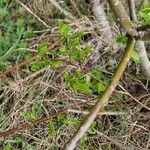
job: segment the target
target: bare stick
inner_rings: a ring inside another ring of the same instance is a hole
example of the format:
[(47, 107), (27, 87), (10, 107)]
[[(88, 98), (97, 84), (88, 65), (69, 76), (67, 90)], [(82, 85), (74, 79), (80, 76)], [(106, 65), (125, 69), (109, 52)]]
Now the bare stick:
[(129, 60), (131, 56), (131, 53), (134, 47), (135, 43), (135, 38), (134, 40), (131, 36), (130, 38), (129, 36), (127, 45), (125, 49), (125, 52), (119, 65), (109, 85), (103, 94), (97, 101), (95, 105), (87, 116), (86, 118), (80, 127), (78, 131), (77, 131), (69, 142), (70, 143), (67, 143), (64, 149), (67, 150), (73, 150), (75, 147), (80, 138), (83, 136), (89, 127), (95, 119), (97, 116), (101, 108), (102, 108), (106, 105), (107, 105), (109, 99), (115, 89), (116, 86), (124, 71)]
[(48, 0), (59, 10), (67, 17), (73, 20), (76, 18), (71, 14), (71, 13), (67, 11), (59, 5), (59, 3), (55, 0)]
[(23, 129), (31, 127), (39, 123), (46, 121), (50, 119), (59, 116), (57, 115), (61, 115), (67, 113), (67, 109), (63, 110), (47, 117), (42, 117), (36, 120), (22, 124), (7, 131), (3, 132), (0, 133), (0, 137), (4, 137), (5, 138), (11, 136), (15, 134), (21, 130), (23, 130)]
[[(109, 112), (102, 112), (98, 113), (99, 117), (101, 115), (107, 115), (112, 116), (110, 115), (114, 116), (113, 115), (119, 116), (117, 115), (125, 115), (128, 113), (124, 112), (113, 112), (107, 111)], [(84, 114), (85, 115), (89, 114), (89, 111), (85, 111), (72, 109), (68, 109), (68, 112), (73, 113), (80, 114)]]

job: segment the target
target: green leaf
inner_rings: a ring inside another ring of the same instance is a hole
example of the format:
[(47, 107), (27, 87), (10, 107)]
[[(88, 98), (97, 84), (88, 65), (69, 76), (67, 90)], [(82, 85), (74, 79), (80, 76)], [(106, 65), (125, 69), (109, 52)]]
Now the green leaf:
[(59, 27), (59, 30), (60, 34), (64, 36), (65, 37), (67, 37), (70, 31), (70, 28), (68, 24), (62, 22), (61, 24), (60, 22), (58, 29)]
[(40, 70), (41, 66), (41, 63), (38, 61), (34, 61), (36, 62), (33, 62), (31, 66), (31, 70), (35, 72), (36, 71)]
[(133, 61), (134, 62), (137, 64), (140, 63), (140, 59), (138, 54), (134, 49), (131, 54), (131, 58)]
[(56, 68), (60, 66), (62, 63), (61, 61), (49, 60), (46, 60), (42, 61), (42, 65), (43, 64), (46, 66), (51, 66), (52, 68)]
[(64, 47), (60, 48), (59, 50), (61, 53), (65, 53), (66, 52), (66, 48)]
[(117, 43), (125, 45), (127, 42), (127, 37), (123, 36), (120, 36), (120, 35), (116, 37), (116, 41)]
[(86, 55), (86, 53), (82, 50), (81, 49), (78, 53), (78, 55), (77, 59), (80, 60), (84, 60)]
[(19, 11), (17, 12), (21, 15), (25, 14), (25, 9), (24, 8), (20, 6), (17, 11)]
[(75, 60), (80, 60), (79, 56), (80, 52), (78, 49), (74, 49), (74, 50), (70, 52), (70, 58), (72, 61)]
[(92, 92), (90, 88), (91, 84), (89, 83), (84, 82), (86, 83), (82, 83), (78, 81), (77, 85), (79, 90), (82, 92), (87, 93), (85, 94), (90, 94)]
[(81, 50), (85, 52), (85, 54), (88, 54), (92, 52), (91, 46), (87, 46)]
[(71, 49), (72, 47), (72, 49), (78, 47), (80, 44), (78, 40), (70, 40), (66, 43), (67, 45), (65, 46)]
[(24, 37), (25, 38), (29, 38), (34, 34), (32, 30), (32, 28), (28, 28), (28, 30), (24, 32), (23, 38)]
[(150, 9), (149, 4), (146, 4), (138, 13), (138, 15), (143, 23), (144, 24), (150, 24)]
[(6, 8), (0, 8), (0, 19), (2, 19), (8, 16), (9, 13)]
[(80, 125), (80, 121), (77, 119), (70, 116), (68, 116), (65, 123), (64, 124), (68, 125), (72, 125), (79, 126)]
[(76, 38), (81, 38), (84, 34), (81, 30), (80, 32), (76, 32), (69, 36), (69, 38), (73, 39)]
[(10, 146), (8, 145), (7, 145), (2, 149), (5, 150), (11, 150)]
[(72, 91), (77, 92), (79, 88), (78, 87), (78, 81), (73, 79), (71, 79), (70, 82), (70, 87), (74, 90)]
[(12, 46), (10, 49), (9, 47), (9, 49), (4, 55), (0, 57), (0, 62), (6, 61), (5, 60), (9, 57), (10, 57), (12, 53), (16, 48), (18, 45), (20, 41), (21, 35), (17, 40)]
[(41, 43), (43, 44), (40, 44), (37, 46), (38, 54), (42, 56), (43, 55), (45, 54), (48, 47), (49, 46), (45, 43)]
[(21, 116), (25, 119), (34, 119), (32, 115), (30, 114), (32, 113), (24, 112), (20, 112), (20, 116)]
[(32, 108), (31, 111), (31, 115), (32, 119), (37, 119), (39, 115), (42, 111), (42, 108), (41, 103), (37, 102), (33, 102)]
[(102, 74), (99, 68), (94, 68), (93, 70), (92, 68), (91, 74), (93, 77), (99, 80), (101, 79), (103, 75)]
[(98, 83), (95, 85), (98, 92), (99, 93), (103, 92), (106, 88), (107, 87), (103, 84), (99, 82), (100, 83)]
[(64, 75), (65, 83), (67, 83), (67, 86), (69, 84), (73, 77), (73, 75), (69, 72), (65, 72)]
[(7, 0), (0, 0), (0, 5), (2, 5), (2, 4), (7, 2)]
[(48, 122), (49, 132), (50, 136), (55, 136), (56, 135), (56, 131), (54, 121), (52, 119), (48, 120)]
[(18, 18), (16, 22), (16, 26), (19, 28), (24, 27), (25, 23), (25, 20), (22, 18)]
[(91, 134), (93, 134), (97, 129), (96, 130), (97, 126), (96, 121), (94, 121), (90, 126), (87, 132)]
[(84, 150), (85, 148), (87, 139), (85, 135), (79, 140), (79, 144), (80, 150)]
[(59, 123), (64, 124), (66, 123), (66, 118), (67, 120), (66, 115), (61, 115), (57, 117)]
[(78, 79), (82, 79), (83, 77), (83, 72), (82, 74), (81, 69), (77, 69), (75, 72), (75, 75)]

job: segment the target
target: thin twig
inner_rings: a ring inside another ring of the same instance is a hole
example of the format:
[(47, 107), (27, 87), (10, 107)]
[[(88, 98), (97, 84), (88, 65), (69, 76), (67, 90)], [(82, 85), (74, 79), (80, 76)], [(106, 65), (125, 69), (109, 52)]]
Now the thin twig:
[[(18, 64), (17, 64), (10, 68), (1, 73), (0, 74), (0, 78), (2, 78), (8, 74), (12, 72), (25, 65), (36, 59), (39, 55), (37, 54), (30, 57), (30, 58)], [(54, 49), (54, 47), (60, 42), (58, 40), (50, 46), (48, 47), (47, 52), (53, 49)]]
[[(101, 112), (97, 114), (101, 116), (102, 115), (117, 115), (115, 116), (120, 115), (125, 115), (128, 113), (124, 112)], [(84, 114), (85, 115), (89, 114), (89, 111), (85, 111), (72, 109), (68, 109), (68, 112), (73, 113), (80, 114)]]
[[(136, 102), (144, 108), (150, 111), (150, 108), (139, 101), (141, 102), (129, 93), (128, 91), (123, 88), (121, 85), (119, 85), (121, 89), (125, 91), (124, 94), (128, 95), (130, 97)], [(117, 92), (121, 93), (120, 91), (117, 91)], [(122, 93), (123, 93), (123, 92)]]
[(30, 128), (35, 125), (42, 122), (49, 120), (49, 119), (57, 117), (59, 115), (61, 115), (67, 113), (67, 109), (65, 109), (63, 110), (58, 112), (54, 114), (47, 117), (42, 117), (36, 120), (22, 124), (7, 131), (3, 132), (0, 133), (0, 137), (2, 137), (6, 138), (15, 134), (21, 130), (25, 129), (26, 128)]
[(28, 7), (24, 4), (18, 0), (15, 1), (18, 3), (23, 7), (31, 14), (36, 18), (45, 26), (47, 27), (45, 28), (47, 28), (51, 27), (48, 25), (38, 16)]

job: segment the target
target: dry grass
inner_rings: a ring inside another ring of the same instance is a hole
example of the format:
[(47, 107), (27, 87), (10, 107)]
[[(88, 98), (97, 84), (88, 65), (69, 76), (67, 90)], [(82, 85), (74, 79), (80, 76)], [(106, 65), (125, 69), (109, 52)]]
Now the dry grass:
[[(49, 150), (62, 149), (65, 143), (70, 139), (74, 132), (80, 124), (83, 117), (82, 111), (86, 111), (89, 111), (98, 96), (96, 93), (90, 95), (86, 95), (82, 93), (74, 93), (71, 89), (66, 89), (64, 84), (63, 73), (68, 71), (71, 72), (77, 66), (63, 62), (65, 63), (56, 69), (48, 68), (43, 68), (35, 73), (29, 70), (27, 66), (19, 69), (11, 74), (10, 77), (6, 77), (1, 80), (0, 95), (0, 132), (5, 131), (23, 123), (31, 120), (35, 117), (36, 119), (43, 115), (48, 115), (65, 108), (81, 111), (82, 112), (78, 114), (71, 112), (68, 114), (53, 119), (50, 123), (46, 122), (42, 122), (31, 128), (25, 129), (8, 138), (4, 139), (0, 137), (0, 142), (4, 143), (0, 146), (10, 145), (13, 150), (17, 149), (20, 150)], [(105, 115), (99, 116), (92, 126), (81, 141), (76, 149), (93, 150), (113, 150), (119, 150), (123, 149), (132, 150), (146, 150), (150, 149), (150, 139), (149, 135), (150, 129), (150, 114), (148, 110), (140, 105), (127, 95), (127, 90), (135, 98), (143, 104), (150, 107), (150, 82), (143, 79), (135, 72), (140, 68), (132, 63), (130, 63), (119, 84), (126, 89), (126, 93), (119, 86), (115, 93), (111, 98), (107, 107), (102, 111), (107, 112), (108, 111), (117, 112), (126, 112), (122, 115)], [(77, 22), (69, 23), (72, 27), (73, 31), (81, 29), (86, 33), (91, 33), (81, 41), (83, 45), (88, 42), (92, 44), (94, 54), (90, 57), (86, 59), (83, 66), (86, 72), (90, 70), (95, 66), (101, 66), (100, 67), (107, 80), (111, 77), (120, 57), (122, 53), (122, 50), (113, 50), (114, 45), (105, 39), (102, 39), (95, 31), (96, 23), (92, 20), (79, 19)], [(33, 38), (28, 40), (28, 47), (33, 48), (38, 44), (42, 42), (46, 42), (50, 44), (53, 39), (58, 36), (58, 34), (54, 24), (54, 29), (52, 33), (44, 32)], [(45, 1), (35, 0), (33, 4), (34, 6), (33, 10), (37, 15), (42, 16), (42, 18), (46, 23), (47, 19), (47, 14), (51, 14), (53, 8)], [(24, 112), (28, 113), (35, 112), (36, 115), (31, 119), (22, 115)]]

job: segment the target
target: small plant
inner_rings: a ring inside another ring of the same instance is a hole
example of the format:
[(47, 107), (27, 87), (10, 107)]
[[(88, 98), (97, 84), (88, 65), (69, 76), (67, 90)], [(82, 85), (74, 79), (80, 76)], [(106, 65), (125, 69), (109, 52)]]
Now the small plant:
[[(61, 22), (63, 23), (59, 23), (58, 30), (60, 34), (60, 38), (65, 41), (62, 47), (59, 48), (50, 53), (51, 57), (51, 59), (45, 58), (44, 56), (46, 53), (47, 46), (45, 43), (41, 43), (37, 48), (39, 56), (35, 61), (31, 63), (31, 69), (32, 71), (36, 71), (42, 68), (43, 67), (49, 66), (53, 68), (57, 68), (64, 62), (60, 60), (65, 57), (64, 63), (67, 62), (71, 64), (77, 63), (81, 65), (87, 56), (91, 54), (92, 50), (91, 51), (91, 46), (89, 45), (82, 46), (80, 43), (81, 37), (85, 34), (81, 31), (78, 31), (74, 33), (72, 33), (70, 28), (68, 24)], [(104, 91), (106, 87), (102, 82), (96, 82), (103, 76), (100, 72), (100, 70), (92, 69), (91, 72), (86, 73), (81, 70), (81, 68), (78, 68), (71, 72), (65, 72), (64, 75), (65, 86), (66, 88), (70, 88), (75, 92), (82, 92), (86, 94), (90, 94), (94, 91), (98, 93), (100, 93)]]
[[(64, 47), (59, 49), (60, 53), (67, 55), (68, 55), (68, 61), (72, 62), (73, 64), (73, 61), (77, 61), (80, 65), (88, 55), (92, 52), (91, 48), (92, 47), (88, 45), (84, 47), (83, 48), (80, 44), (80, 39), (84, 34), (84, 33), (80, 31), (80, 32), (71, 33), (70, 30), (69, 26), (66, 24), (63, 23), (59, 25), (59, 30), (60, 34), (66, 38), (66, 42)], [(101, 83), (96, 81), (93, 77), (93, 79), (91, 79), (91, 76), (94, 72), (94, 70), (88, 73), (83, 73), (81, 69), (79, 68), (72, 72), (66, 72), (64, 75), (66, 89), (68, 87), (72, 89), (73, 91), (78, 92), (82, 92), (86, 94), (91, 94), (93, 90), (99, 93), (105, 90), (106, 87)], [(95, 71), (96, 73), (96, 70)]]

